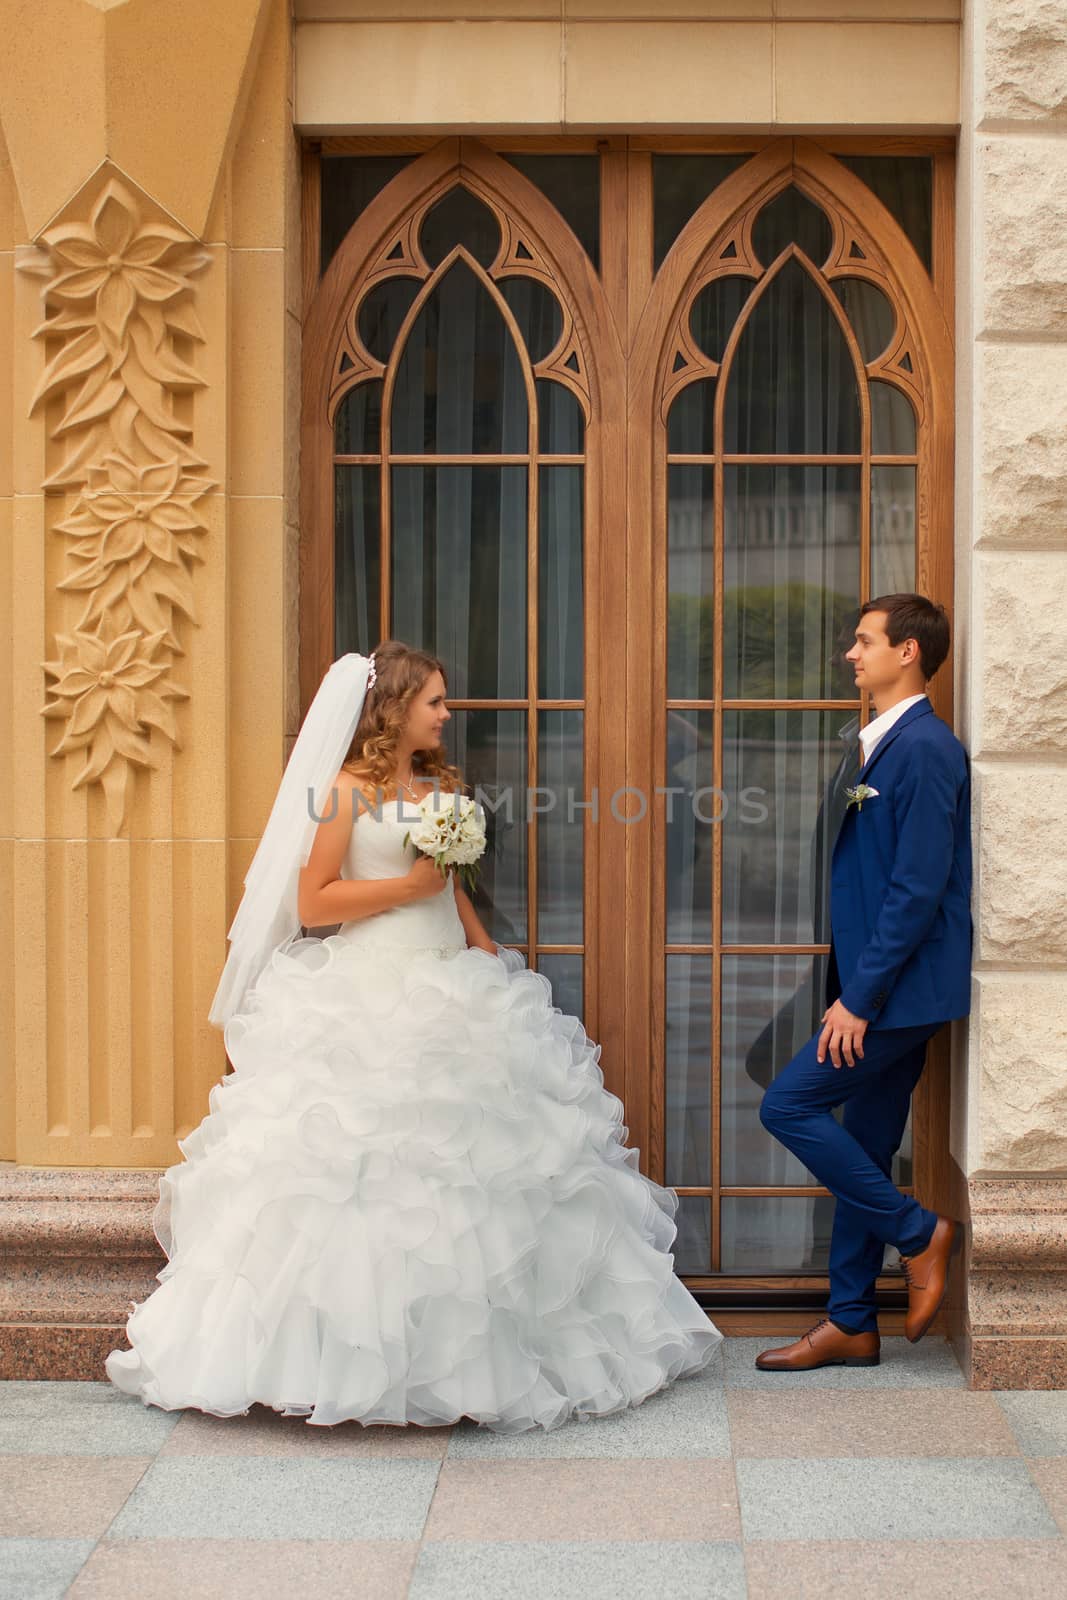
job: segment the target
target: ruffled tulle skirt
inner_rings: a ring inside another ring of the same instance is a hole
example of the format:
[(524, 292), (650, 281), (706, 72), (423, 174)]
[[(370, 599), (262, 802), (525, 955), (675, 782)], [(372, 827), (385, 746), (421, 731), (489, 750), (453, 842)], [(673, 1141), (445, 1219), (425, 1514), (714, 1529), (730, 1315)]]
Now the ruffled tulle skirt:
[(208, 1115), (179, 1145), (185, 1159), (163, 1173), (152, 1225), (168, 1259), (149, 1298), (134, 1307), (125, 1329), (132, 1349), (112, 1351), (104, 1363), (111, 1382), (154, 1406), (235, 1415), (257, 1402), (313, 1423), (447, 1424), (466, 1416), (495, 1431), (514, 1432), (619, 1412), (714, 1359), (721, 1336), (672, 1270), (678, 1196), (640, 1173), (637, 1150), (626, 1148), (622, 1101), (605, 1089), (599, 1053), (578, 1019), (554, 1007), (550, 984), (517, 952), (368, 950), (337, 936), (289, 941), (274, 952), (245, 1009), (226, 1026), (226, 1046), (235, 1069), (210, 1092)]

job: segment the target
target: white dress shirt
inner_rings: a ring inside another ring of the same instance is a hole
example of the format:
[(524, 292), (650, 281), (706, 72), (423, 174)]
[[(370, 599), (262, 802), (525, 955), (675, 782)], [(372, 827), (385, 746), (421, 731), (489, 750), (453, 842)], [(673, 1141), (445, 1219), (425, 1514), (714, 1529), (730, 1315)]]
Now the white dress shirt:
[(863, 764), (868, 763), (876, 746), (888, 731), (907, 710), (927, 698), (924, 692), (904, 699), (876, 717), (860, 730), (859, 737), (863, 752)]

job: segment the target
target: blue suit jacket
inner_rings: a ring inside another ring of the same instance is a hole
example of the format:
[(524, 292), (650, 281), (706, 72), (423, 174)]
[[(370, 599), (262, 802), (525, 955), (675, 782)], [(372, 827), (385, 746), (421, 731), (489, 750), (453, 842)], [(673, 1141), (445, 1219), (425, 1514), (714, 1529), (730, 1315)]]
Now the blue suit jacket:
[(832, 854), (830, 904), (832, 951), (827, 993), (851, 1012), (882, 1027), (906, 1027), (949, 1020), (969, 1013), (972, 936), (971, 901), (970, 782), (966, 751), (925, 700), (909, 708), (880, 740), (857, 780), (878, 789), (878, 795), (848, 809), (841, 824)]

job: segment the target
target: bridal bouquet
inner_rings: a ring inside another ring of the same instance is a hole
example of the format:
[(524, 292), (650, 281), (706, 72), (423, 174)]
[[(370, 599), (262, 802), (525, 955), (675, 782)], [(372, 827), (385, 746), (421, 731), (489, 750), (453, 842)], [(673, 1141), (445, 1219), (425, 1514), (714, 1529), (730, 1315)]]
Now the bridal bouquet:
[[(487, 847), (483, 812), (473, 799), (459, 794), (442, 796), (434, 792), (423, 797), (416, 806), (421, 818), (405, 835), (404, 844), (410, 842), (433, 859), (444, 876), (450, 866), (456, 866), (466, 888), (473, 891), (479, 869), (478, 862)], [(437, 803), (444, 798), (448, 806), (442, 810)]]

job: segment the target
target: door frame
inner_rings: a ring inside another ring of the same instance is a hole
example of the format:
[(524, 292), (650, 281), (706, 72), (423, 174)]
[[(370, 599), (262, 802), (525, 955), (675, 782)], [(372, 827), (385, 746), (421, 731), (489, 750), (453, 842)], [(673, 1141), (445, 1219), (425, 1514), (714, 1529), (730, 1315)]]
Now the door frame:
[[(597, 787), (602, 800), (599, 825), (585, 813), (585, 1025), (602, 1046), (605, 1083), (626, 1105), (629, 1144), (640, 1147), (642, 1171), (663, 1182), (665, 1129), (662, 998), (653, 967), (663, 940), (663, 819), (650, 804), (645, 825), (623, 825), (605, 812), (604, 798), (631, 785), (651, 789), (659, 772), (666, 682), (666, 642), (656, 634), (663, 601), (663, 563), (656, 560), (657, 506), (666, 471), (663, 431), (653, 425), (671, 318), (710, 241), (759, 191), (767, 195), (790, 180), (853, 210), (891, 258), (895, 275), (936, 355), (937, 415), (931, 469), (917, 503), (917, 586), (953, 610), (953, 337), (955, 142), (950, 138), (784, 137), (370, 137), (351, 135), (305, 142), (302, 150), (303, 346), (302, 352), (300, 602), (300, 703), (303, 716), (333, 652), (333, 447), (328, 405), (336, 331), (415, 213), (460, 178), (499, 213), (516, 212), (569, 302), (585, 352), (591, 404), (585, 450), (586, 677), (584, 699), (586, 797)], [(754, 157), (719, 185), (689, 221), (658, 270), (630, 245), (631, 228), (651, 237), (653, 156), (658, 153), (743, 153)], [(902, 231), (862, 182), (833, 158), (837, 155), (929, 155), (933, 169), (933, 266), (928, 276)], [(400, 172), (357, 218), (320, 279), (320, 162), (323, 154), (407, 154), (424, 157)], [(600, 274), (543, 194), (501, 152), (600, 154)], [(913, 1104), (914, 1184), (935, 1209), (948, 1209), (949, 1032), (936, 1035)], [(777, 1329), (795, 1326), (784, 1304), (819, 1296), (826, 1277), (777, 1274), (765, 1277), (685, 1276), (689, 1287), (713, 1304), (778, 1299)], [(936, 711), (952, 721), (952, 655), (930, 687)], [(537, 849), (529, 849), (530, 895), (536, 897)], [(602, 937), (600, 907), (622, 937)], [(611, 528), (626, 528), (625, 540), (608, 537)], [(887, 1276), (882, 1288), (896, 1290), (900, 1280)], [(451, 701), (460, 710), (480, 702)]]

